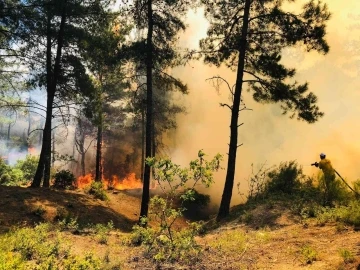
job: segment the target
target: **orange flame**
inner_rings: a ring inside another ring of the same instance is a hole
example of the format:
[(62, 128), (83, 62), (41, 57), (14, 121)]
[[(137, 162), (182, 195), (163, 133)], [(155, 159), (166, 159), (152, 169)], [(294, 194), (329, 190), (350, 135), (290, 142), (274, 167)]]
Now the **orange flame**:
[(120, 180), (118, 179), (116, 175), (113, 175), (112, 178), (112, 186), (115, 188), (113, 189), (122, 190), (131, 189), (142, 188), (143, 185), (142, 184), (141, 180), (136, 178), (135, 173), (130, 173), (124, 179)]
[(91, 185), (92, 182), (94, 181), (92, 175), (90, 174), (86, 174), (88, 175), (78, 177), (78, 180), (77, 178), (76, 184), (77, 188), (79, 188), (83, 189)]
[[(120, 190), (135, 189), (144, 187), (140, 179), (136, 178), (136, 177), (135, 173), (129, 173), (125, 178), (121, 179), (117, 178), (119, 177), (115, 175), (114, 174), (110, 180), (106, 179), (102, 180), (104, 188), (104, 189), (113, 188), (117, 190)], [(88, 175), (78, 177), (76, 184), (77, 188), (81, 188), (82, 189), (87, 187), (91, 185), (91, 184), (94, 180), (93, 176), (90, 174), (86, 174)]]
[(32, 155), (36, 155), (37, 150), (35, 150), (37, 149), (33, 147), (29, 147), (28, 150), (28, 154)]

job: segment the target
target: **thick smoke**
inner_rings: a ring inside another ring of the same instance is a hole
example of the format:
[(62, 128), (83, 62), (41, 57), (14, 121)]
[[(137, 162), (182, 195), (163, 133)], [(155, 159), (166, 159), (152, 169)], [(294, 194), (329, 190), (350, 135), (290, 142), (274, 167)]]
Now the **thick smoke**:
[[(244, 144), (238, 149), (235, 183), (240, 182), (241, 191), (247, 190), (247, 179), (251, 172), (251, 163), (255, 168), (266, 162), (269, 167), (284, 161), (297, 160), (307, 175), (317, 175), (319, 170), (308, 165), (319, 160), (319, 153), (325, 152), (337, 170), (350, 181), (360, 178), (360, 170), (357, 162), (360, 155), (360, 141), (356, 138), (360, 131), (357, 124), (360, 108), (357, 104), (360, 93), (360, 53), (353, 44), (360, 44), (360, 40), (356, 41), (354, 33), (360, 34), (359, 27), (355, 27), (360, 21), (360, 12), (354, 13), (360, 6), (358, 1), (353, 0), (345, 7), (335, 1), (329, 2), (329, 8), (333, 15), (328, 25), (328, 40), (330, 47), (330, 53), (324, 56), (313, 52), (308, 54), (301, 48), (284, 50), (283, 62), (289, 67), (297, 68), (296, 80), (300, 82), (308, 81), (310, 90), (318, 96), (320, 109), (325, 112), (325, 116), (316, 124), (309, 124), (290, 119), (282, 114), (278, 105), (258, 104), (252, 100), (251, 94), (244, 91), (243, 97), (246, 105), (253, 110), (241, 112), (239, 120), (245, 124), (239, 128), (239, 142)], [(175, 143), (175, 149), (172, 154), (175, 161), (184, 165), (195, 158), (198, 150), (203, 149), (210, 157), (219, 152), (224, 155), (223, 167), (226, 167), (229, 136), (230, 113), (228, 109), (219, 106), (220, 102), (228, 101), (228, 92), (224, 85), (219, 95), (206, 79), (216, 75), (221, 75), (233, 84), (235, 80), (235, 74), (224, 67), (219, 68), (206, 66), (199, 62), (194, 62), (185, 67), (173, 71), (189, 85), (190, 94), (183, 99), (188, 109), (188, 115), (180, 116)], [(205, 37), (208, 25), (200, 10), (196, 13), (190, 12), (188, 16), (189, 29), (182, 38), (183, 45), (195, 48), (199, 39)], [(214, 200), (218, 202), (222, 193), (226, 170), (216, 174), (216, 184), (209, 190)], [(238, 203), (240, 199), (235, 184), (232, 204)]]

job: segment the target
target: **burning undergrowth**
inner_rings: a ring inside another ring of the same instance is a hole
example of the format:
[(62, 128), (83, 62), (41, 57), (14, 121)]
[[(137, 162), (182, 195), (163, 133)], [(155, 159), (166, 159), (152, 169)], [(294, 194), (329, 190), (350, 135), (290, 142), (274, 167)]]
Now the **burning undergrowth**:
[[(102, 188), (105, 190), (113, 190), (113, 192), (120, 191), (128, 194), (133, 196), (140, 197), (142, 194), (143, 183), (142, 183), (141, 179), (137, 178), (135, 173), (130, 173), (123, 178), (119, 178), (118, 176), (114, 175), (109, 179), (103, 178), (102, 181)], [(88, 175), (78, 177), (75, 182), (75, 188), (82, 189), (86, 190), (90, 188), (95, 181), (94, 175), (90, 174), (86, 174)], [(160, 195), (162, 192), (162, 190), (158, 189), (154, 181), (152, 181), (150, 187), (150, 195)]]
[[(114, 175), (109, 179), (102, 178), (102, 182), (104, 189), (126, 190), (131, 189), (137, 189), (142, 188), (142, 181), (136, 177), (135, 173), (130, 173), (124, 178), (120, 179), (118, 176)], [(92, 174), (86, 174), (88, 175), (78, 177), (75, 184), (76, 187), (82, 189), (89, 187), (95, 180)]]

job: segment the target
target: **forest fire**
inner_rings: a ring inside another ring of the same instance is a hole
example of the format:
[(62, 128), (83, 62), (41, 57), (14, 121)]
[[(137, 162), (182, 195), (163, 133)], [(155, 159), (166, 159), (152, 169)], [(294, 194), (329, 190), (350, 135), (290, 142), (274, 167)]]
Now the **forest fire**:
[(125, 178), (121, 180), (115, 175), (112, 176), (112, 179), (110, 183), (109, 182), (109, 186), (114, 188), (115, 189), (120, 190), (133, 189), (142, 188), (142, 183), (140, 179), (137, 179), (135, 173), (130, 173)]
[[(136, 177), (135, 173), (129, 173), (125, 178), (121, 179), (120, 179), (115, 175), (114, 174), (110, 180), (106, 179), (103, 179), (102, 181), (105, 189), (113, 188), (114, 189), (119, 190), (138, 189), (143, 187), (142, 183), (140, 179), (136, 178)], [(93, 176), (90, 174), (86, 174), (88, 175), (78, 177), (76, 184), (77, 188), (81, 188), (82, 189), (87, 187), (91, 185), (91, 184), (94, 180)]]
[(35, 147), (29, 147), (28, 150), (28, 154), (32, 155), (36, 155), (37, 153), (37, 151)]

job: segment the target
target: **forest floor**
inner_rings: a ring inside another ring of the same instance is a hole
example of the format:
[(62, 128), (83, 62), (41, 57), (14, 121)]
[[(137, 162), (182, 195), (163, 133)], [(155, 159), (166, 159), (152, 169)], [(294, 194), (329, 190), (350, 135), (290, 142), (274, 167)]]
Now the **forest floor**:
[[(295, 215), (282, 204), (260, 205), (240, 216), (233, 215), (230, 219), (214, 226), (196, 239), (203, 249), (202, 258), (195, 258), (191, 266), (181, 265), (166, 265), (158, 266), (141, 255), (142, 248), (124, 244), (138, 218), (141, 198), (139, 193), (122, 191), (116, 192), (109, 191), (108, 195), (110, 200), (106, 202), (95, 199), (81, 191), (58, 191), (51, 189), (37, 189), (0, 186), (0, 233), (4, 234), (14, 227), (32, 226), (41, 222), (56, 222), (57, 216), (65, 211), (77, 219), (79, 223), (106, 224), (112, 220), (114, 227), (106, 244), (101, 244), (90, 234), (65, 231), (61, 232), (61, 237), (71, 244), (73, 252), (79, 254), (91, 252), (96, 256), (121, 267), (112, 269), (278, 269), (316, 269), (320, 270), (333, 269), (360, 269), (360, 233), (357, 228), (336, 223), (321, 224), (318, 220), (309, 218), (305, 220)], [(181, 219), (176, 223), (177, 228), (185, 226), (185, 220)], [(214, 220), (210, 220), (208, 224), (214, 224)]]

